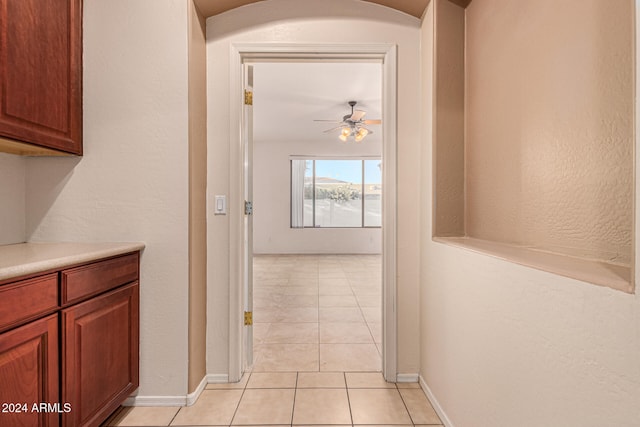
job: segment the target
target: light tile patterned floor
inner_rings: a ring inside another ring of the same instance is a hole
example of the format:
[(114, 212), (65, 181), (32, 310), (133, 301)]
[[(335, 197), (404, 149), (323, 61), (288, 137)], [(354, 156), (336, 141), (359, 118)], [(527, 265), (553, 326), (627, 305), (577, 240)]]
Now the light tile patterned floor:
[(210, 384), (192, 407), (154, 408), (140, 407), (120, 409), (104, 426), (162, 426), (321, 425), (344, 426), (389, 425), (400, 426), (425, 425), (440, 426), (441, 422), (421, 389), (415, 384), (386, 383), (381, 374), (381, 257), (372, 255), (293, 255), (289, 256), (258, 256), (254, 258), (254, 367), (236, 384)]
[(381, 426), (385, 425), (404, 426), (443, 426), (422, 390), (415, 384), (394, 384), (385, 382), (380, 373), (370, 372), (255, 372), (246, 374), (239, 384), (210, 384), (192, 407), (151, 408), (145, 407), (122, 408), (104, 426), (242, 426), (249, 425), (310, 426), (314, 425), (335, 426)]
[(377, 255), (289, 255), (275, 256), (254, 256), (254, 361), (253, 372), (296, 371), (322, 371), (333, 372), (356, 371), (381, 371), (381, 257)]

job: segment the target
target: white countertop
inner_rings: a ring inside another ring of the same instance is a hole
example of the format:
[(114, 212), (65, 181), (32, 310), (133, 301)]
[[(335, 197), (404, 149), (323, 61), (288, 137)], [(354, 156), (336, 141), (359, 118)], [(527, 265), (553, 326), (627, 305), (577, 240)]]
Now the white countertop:
[(79, 243), (64, 242), (60, 243), (24, 243), (0, 246), (0, 280), (9, 279), (53, 269), (63, 268), (71, 265), (93, 261), (99, 259), (118, 255), (143, 249), (145, 245), (139, 242), (125, 243)]

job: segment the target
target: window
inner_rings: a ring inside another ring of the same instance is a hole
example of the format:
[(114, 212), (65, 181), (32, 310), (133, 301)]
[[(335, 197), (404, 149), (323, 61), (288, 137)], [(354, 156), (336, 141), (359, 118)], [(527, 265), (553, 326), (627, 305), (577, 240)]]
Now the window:
[(346, 228), (381, 227), (382, 186), (381, 163), (380, 158), (338, 159), (297, 159), (291, 159), (291, 228)]

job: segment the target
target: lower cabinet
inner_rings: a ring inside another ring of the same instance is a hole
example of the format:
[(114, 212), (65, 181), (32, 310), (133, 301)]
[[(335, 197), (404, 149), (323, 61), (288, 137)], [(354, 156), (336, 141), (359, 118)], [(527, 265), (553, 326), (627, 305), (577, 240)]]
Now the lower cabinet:
[(0, 427), (98, 427), (139, 386), (139, 253), (135, 252), (70, 267), (56, 271), (48, 271), (39, 276), (18, 278), (0, 282)]
[(99, 426), (121, 403), (130, 394), (138, 387), (139, 284), (136, 282), (61, 311), (62, 349), (62, 392), (61, 401), (71, 404), (72, 411), (62, 414), (62, 425), (66, 427), (77, 426)]
[(51, 427), (59, 425), (59, 415), (64, 409), (59, 400), (58, 351), (58, 314), (54, 314), (10, 331), (0, 334), (0, 414), (0, 427), (25, 427), (42, 426)]

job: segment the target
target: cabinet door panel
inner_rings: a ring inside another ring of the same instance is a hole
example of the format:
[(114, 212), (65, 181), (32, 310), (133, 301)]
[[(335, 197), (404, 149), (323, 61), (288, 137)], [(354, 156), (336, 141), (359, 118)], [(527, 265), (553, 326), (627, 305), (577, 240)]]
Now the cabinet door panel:
[(62, 346), (62, 400), (71, 404), (73, 411), (62, 415), (62, 425), (67, 426), (97, 426), (113, 412), (127, 396), (138, 387), (139, 286), (137, 282), (132, 284), (66, 309), (61, 312), (63, 333)]
[[(16, 329), (0, 334), (0, 404), (15, 404), (4, 408), (9, 412), (0, 412), (0, 427), (27, 427), (42, 426), (53, 427), (59, 425), (58, 344), (58, 315), (55, 314)], [(42, 403), (51, 404), (48, 408), (42, 411), (34, 410), (34, 403), (38, 409)]]
[(77, 154), (82, 154), (81, 56), (82, 52), (81, 37), (81, 0), (0, 0), (0, 110), (0, 136)]

